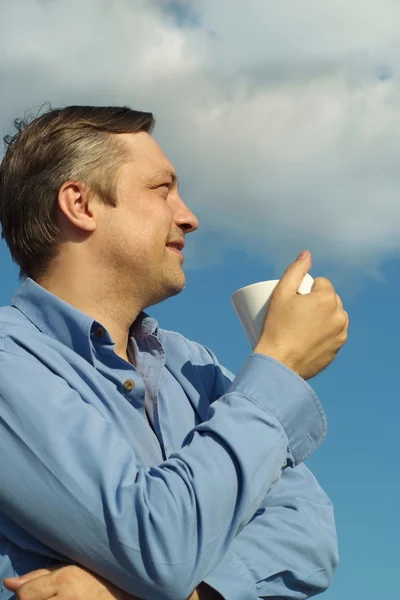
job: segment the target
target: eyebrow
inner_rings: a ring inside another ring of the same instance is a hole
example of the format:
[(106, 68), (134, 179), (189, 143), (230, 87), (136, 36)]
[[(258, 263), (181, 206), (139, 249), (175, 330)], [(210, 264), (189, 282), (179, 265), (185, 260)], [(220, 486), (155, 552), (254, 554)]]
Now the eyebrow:
[(149, 175), (149, 180), (152, 182), (157, 182), (162, 179), (166, 178), (170, 179), (172, 184), (176, 184), (178, 188), (179, 186), (179, 180), (177, 175), (176, 172), (168, 170), (163, 170), (153, 173), (150, 177)]

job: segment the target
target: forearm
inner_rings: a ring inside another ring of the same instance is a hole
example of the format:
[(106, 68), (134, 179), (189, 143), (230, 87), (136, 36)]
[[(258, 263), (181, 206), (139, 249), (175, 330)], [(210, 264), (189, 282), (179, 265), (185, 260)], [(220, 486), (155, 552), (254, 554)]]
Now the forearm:
[[(253, 356), (227, 392), (211, 404), (206, 420), (189, 433), (182, 449), (159, 466), (143, 468), (130, 443), (120, 436), (118, 430), (96, 410), (86, 405), (78, 394), (60, 379), (54, 384), (52, 400), (46, 402), (48, 385), (46, 374), (30, 373), (31, 361), (16, 362), (10, 359), (4, 367), (8, 378), (7, 389), (12, 389), (22, 369), (26, 374), (13, 401), (4, 404), (0, 443), (14, 458), (12, 465), (4, 464), (0, 501), (10, 525), (5, 535), (12, 541), (28, 550), (57, 558), (64, 557), (98, 573), (125, 591), (143, 596), (178, 599), (186, 598), (222, 560), (234, 538), (243, 528), (260, 505), (265, 494), (280, 477), (289, 444), (293, 462), (298, 462), (323, 440), (324, 423), (314, 397), (303, 381), (272, 361)], [(42, 399), (40, 403), (29, 398), (31, 374), (35, 384), (35, 392)], [(43, 440), (32, 445), (29, 434), (32, 430), (41, 432)], [(253, 388), (256, 375), (260, 381), (261, 393)], [(302, 424), (294, 426), (300, 415)], [(79, 431), (79, 443), (73, 432)]]
[[(190, 596), (189, 600), (215, 600), (225, 598), (232, 600), (252, 600), (275, 597), (290, 600), (306, 599), (325, 590), (329, 585), (338, 562), (336, 534), (332, 504), (307, 468), (302, 465), (294, 469), (285, 470), (280, 481), (266, 496), (259, 510), (251, 521), (234, 540), (229, 551), (219, 565), (206, 579), (210, 586), (203, 582)], [(97, 576), (78, 567), (56, 568), (64, 575), (58, 579), (58, 598), (63, 600), (63, 590), (71, 590), (71, 582), (67, 578), (72, 576), (72, 584), (79, 583), (75, 600), (97, 600), (97, 590), (94, 586), (100, 587), (104, 600), (137, 600), (136, 596), (130, 595), (117, 589)], [(105, 586), (109, 595), (104, 595)]]
[(286, 469), (280, 481), (266, 496), (259, 510), (251, 521), (234, 540), (225, 558), (215, 570), (205, 580), (221, 592), (222, 596), (234, 600), (253, 600), (257, 598), (281, 598), (287, 600), (303, 600), (326, 590), (330, 585), (338, 563), (338, 552), (336, 531), (332, 504), (313, 476), (303, 464), (293, 469)]
[[(55, 597), (59, 600), (102, 600), (140, 600), (138, 597), (124, 592), (95, 574), (77, 565), (57, 564), (49, 568), (33, 571), (19, 578), (9, 578), (4, 580), (5, 587), (14, 593), (18, 600), (24, 600), (28, 598), (35, 598), (35, 600), (50, 600)], [(221, 600), (220, 595), (205, 584), (200, 584), (196, 590), (191, 594), (188, 600)]]

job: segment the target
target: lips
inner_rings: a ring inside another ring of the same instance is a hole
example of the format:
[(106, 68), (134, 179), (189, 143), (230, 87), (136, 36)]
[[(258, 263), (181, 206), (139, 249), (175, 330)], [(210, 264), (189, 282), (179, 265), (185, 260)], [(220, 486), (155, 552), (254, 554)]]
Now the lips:
[(182, 240), (175, 240), (177, 241), (172, 241), (168, 243), (167, 242), (167, 247), (174, 248), (179, 251), (182, 251), (185, 245), (184, 241)]

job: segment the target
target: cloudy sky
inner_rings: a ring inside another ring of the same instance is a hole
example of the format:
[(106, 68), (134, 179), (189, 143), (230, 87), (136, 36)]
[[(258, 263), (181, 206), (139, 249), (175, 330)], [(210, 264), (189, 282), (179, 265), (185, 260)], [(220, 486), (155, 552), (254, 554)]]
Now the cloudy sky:
[[(191, 250), (203, 249), (201, 261), (223, 261), (223, 254), (234, 246), (253, 256), (284, 265), (299, 247), (308, 246), (320, 260), (370, 275), (381, 262), (400, 253), (399, 153), (400, 94), (398, 66), (400, 55), (400, 3), (395, 0), (276, 1), (186, 0), (20, 0), (2, 4), (0, 27), (0, 129), (6, 134), (12, 118), (49, 100), (54, 106), (72, 103), (121, 103), (153, 111), (159, 120), (156, 135), (180, 171), (186, 199), (202, 218), (202, 231)], [(216, 235), (225, 237), (224, 250), (214, 248)], [(198, 258), (192, 258), (192, 266), (198, 266)]]
[[(398, 388), (400, 206), (400, 0), (66, 0), (0, 0), (0, 134), (10, 133), (13, 119), (50, 101), (54, 107), (72, 104), (121, 104), (154, 112), (158, 120), (156, 135), (179, 172), (185, 201), (198, 213), (202, 225), (185, 247), (188, 284), (183, 294), (150, 310), (165, 328), (175, 330), (212, 348), (223, 364), (237, 373), (250, 350), (230, 304), (229, 295), (243, 285), (278, 276), (303, 247), (312, 250), (314, 259), (313, 275), (329, 275), (344, 301), (351, 320), (349, 340), (332, 366), (312, 381), (330, 422), (328, 439), (308, 463), (335, 504), (341, 552), (341, 566), (332, 589), (323, 596), (324, 600), (391, 600), (398, 597), (398, 568), (400, 552), (399, 479), (398, 472), (400, 406)], [(5, 243), (0, 239), (0, 304), (7, 304), (18, 283), (17, 267), (11, 263)]]

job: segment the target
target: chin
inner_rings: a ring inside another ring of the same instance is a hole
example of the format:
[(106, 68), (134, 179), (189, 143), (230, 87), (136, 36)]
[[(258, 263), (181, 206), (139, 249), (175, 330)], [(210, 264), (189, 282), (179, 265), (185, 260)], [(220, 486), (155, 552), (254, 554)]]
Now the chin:
[(182, 272), (182, 276), (178, 279), (178, 278), (174, 281), (172, 283), (170, 290), (169, 296), (173, 296), (178, 294), (182, 292), (186, 286), (186, 277)]
[(183, 291), (186, 285), (186, 277), (182, 270), (180, 276), (169, 277), (169, 281), (165, 281), (159, 286), (157, 291), (154, 295), (149, 306), (158, 304), (172, 297), (177, 295)]

